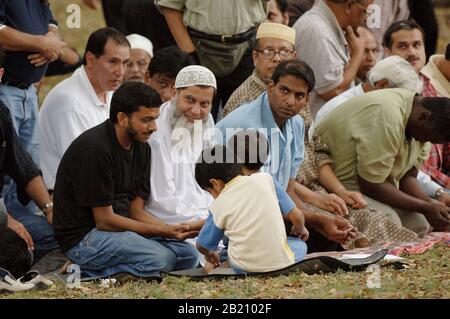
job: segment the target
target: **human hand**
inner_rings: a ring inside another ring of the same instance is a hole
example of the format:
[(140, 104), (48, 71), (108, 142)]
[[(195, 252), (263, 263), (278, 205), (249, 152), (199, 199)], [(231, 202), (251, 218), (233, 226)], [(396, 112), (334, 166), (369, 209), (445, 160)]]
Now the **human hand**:
[(324, 195), (320, 194), (316, 201), (312, 204), (326, 211), (342, 216), (347, 216), (348, 214), (348, 209), (344, 200), (335, 194), (328, 194)]
[(304, 225), (299, 227), (294, 225), (293, 226), (291, 229), (291, 234), (305, 241), (309, 238), (309, 232), (305, 226)]
[(32, 238), (22, 223), (19, 222), (12, 217), (8, 214), (8, 227), (13, 230), (23, 239), (24, 239), (27, 244), (27, 245), (30, 250), (34, 250), (34, 244)]
[(349, 191), (344, 188), (337, 191), (336, 190), (336, 195), (337, 195), (342, 199), (346, 202), (345, 203), (355, 209), (361, 209), (366, 207), (367, 205), (367, 201), (366, 201), (361, 193), (353, 191)]
[(52, 225), (53, 213), (53, 209), (54, 208), (50, 207), (48, 208), (47, 208), (46, 212), (46, 216), (48, 224)]
[(444, 192), (437, 197), (437, 200), (445, 206), (448, 207), (450, 207), (450, 195), (448, 193)]
[(43, 36), (43, 49), (41, 50), (41, 54), (50, 62), (57, 60), (62, 53), (63, 49), (66, 44), (60, 40), (59, 36), (54, 32), (49, 32)]
[(28, 54), (28, 59), (33, 66), (38, 67), (46, 64), (50, 62), (48, 58), (46, 57), (41, 53), (37, 53), (29, 55)]
[(189, 225), (179, 224), (175, 225), (166, 225), (162, 232), (162, 236), (170, 238), (174, 238), (178, 240), (183, 241), (189, 238), (194, 238), (198, 235), (199, 231), (197, 230), (192, 230)]
[(317, 230), (324, 236), (328, 239), (339, 243), (343, 245), (347, 244), (356, 237), (356, 228), (347, 220), (339, 216), (322, 215), (320, 219), (321, 223)]
[(365, 41), (364, 37), (360, 35), (358, 31), (359, 27), (358, 28), (355, 32), (352, 26), (350, 26), (350, 25), (346, 27), (346, 38), (350, 47), (351, 55), (353, 57), (358, 56), (362, 58), (364, 53), (365, 47)]
[(90, 8), (95, 10), (100, 8), (100, 0), (83, 0), (83, 3), (89, 7)]
[(435, 231), (445, 231), (450, 230), (450, 207), (448, 207), (439, 202), (433, 201), (432, 203), (427, 203), (422, 211), (421, 211)]
[[(217, 251), (209, 251), (204, 254), (206, 262), (210, 264), (211, 264), (213, 268), (220, 266), (220, 259), (218, 254)], [(206, 265), (205, 266), (206, 268)]]

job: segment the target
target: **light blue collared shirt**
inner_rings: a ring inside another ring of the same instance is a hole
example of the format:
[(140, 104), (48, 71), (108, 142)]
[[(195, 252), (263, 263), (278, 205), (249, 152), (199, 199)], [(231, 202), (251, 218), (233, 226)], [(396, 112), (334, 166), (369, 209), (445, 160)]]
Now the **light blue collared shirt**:
[(217, 143), (222, 144), (226, 144), (231, 137), (240, 130), (252, 128), (256, 129), (262, 133), (267, 137), (269, 144), (269, 157), (261, 171), (271, 174), (282, 186), (286, 190), (288, 185), (289, 179), (296, 177), (298, 169), (304, 158), (304, 128), (303, 119), (297, 115), (286, 121), (280, 131), (275, 121), (268, 100), (267, 92), (265, 92), (252, 102), (242, 106), (232, 112), (217, 124), (216, 127), (219, 131), (216, 132)]

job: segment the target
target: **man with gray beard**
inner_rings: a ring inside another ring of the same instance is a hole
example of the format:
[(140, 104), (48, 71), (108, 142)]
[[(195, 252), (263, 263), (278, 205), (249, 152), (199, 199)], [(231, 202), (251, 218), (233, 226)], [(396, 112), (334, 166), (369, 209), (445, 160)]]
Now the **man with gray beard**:
[(210, 194), (201, 189), (196, 182), (194, 172), (196, 160), (204, 148), (213, 146), (215, 142), (214, 131), (214, 120), (210, 113), (212, 102), (216, 89), (216, 80), (212, 72), (207, 68), (197, 65), (184, 67), (177, 75), (171, 100), (162, 105), (160, 111), (160, 116), (157, 120), (158, 130), (148, 142), (152, 148), (151, 169), (151, 187), (152, 191), (146, 203), (146, 210), (151, 214), (169, 224), (185, 223), (191, 225), (190, 230), (200, 230), (208, 213), (208, 209), (213, 199)]

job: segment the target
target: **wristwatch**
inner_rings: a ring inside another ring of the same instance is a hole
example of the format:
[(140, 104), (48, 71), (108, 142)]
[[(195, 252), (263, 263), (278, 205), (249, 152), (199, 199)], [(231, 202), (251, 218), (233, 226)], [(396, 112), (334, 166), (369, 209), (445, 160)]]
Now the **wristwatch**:
[(44, 207), (41, 208), (41, 210), (45, 215), (47, 214), (47, 210), (50, 208), (53, 208), (53, 202), (48, 202), (50, 203), (46, 203), (44, 206)]
[(436, 189), (435, 196), (437, 200), (439, 197), (440, 196), (446, 192), (442, 189), (444, 188), (439, 188), (437, 191)]

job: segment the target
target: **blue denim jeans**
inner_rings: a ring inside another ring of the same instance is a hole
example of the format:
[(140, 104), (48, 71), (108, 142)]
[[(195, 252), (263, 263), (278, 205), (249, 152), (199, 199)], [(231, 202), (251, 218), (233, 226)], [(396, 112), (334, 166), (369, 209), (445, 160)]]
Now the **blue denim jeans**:
[[(21, 89), (8, 85), (0, 84), (0, 99), (8, 108), (10, 112), (14, 127), (23, 145), (31, 156), (35, 163), (39, 166), (39, 154), (38, 150), (39, 146), (38, 137), (38, 100), (35, 89), (32, 85), (27, 89)], [(59, 247), (54, 237), (52, 226), (48, 224), (46, 218), (35, 214), (37, 210), (37, 206), (32, 202), (25, 206), (20, 203), (17, 197), (17, 185), (6, 175), (3, 194), (5, 205), (9, 214), (14, 218), (23, 224), (31, 236), (35, 244), (34, 257), (34, 261), (36, 262), (47, 253)]]
[[(31, 86), (27, 89), (21, 89), (8, 85), (0, 84), (0, 99), (9, 109), (14, 127), (23, 145), (35, 162), (39, 167), (38, 119), (38, 101), (35, 88)], [(20, 212), (33, 214), (37, 209), (36, 205), (31, 202), (25, 207), (17, 200), (16, 184), (7, 176), (3, 191), (3, 195), (8, 212)]]
[(80, 266), (82, 278), (103, 278), (111, 276), (118, 273), (126, 272), (138, 277), (149, 277), (160, 276), (161, 272), (193, 268), (197, 267), (199, 263), (199, 256), (198, 252), (194, 246), (186, 242), (158, 237), (144, 237), (136, 233), (128, 231), (124, 232), (111, 232), (101, 231), (94, 228), (75, 246), (66, 252), (66, 256), (74, 263)]
[[(295, 237), (287, 237), (288, 244), (295, 256), (295, 263), (296, 263), (304, 259), (307, 253), (307, 247), (306, 243), (302, 240)], [(231, 267), (235, 272), (237, 274), (246, 274), (247, 272), (237, 267), (230, 261), (229, 262)]]
[(34, 259), (33, 259), (35, 264), (38, 261), (48, 253), (59, 248), (59, 245), (55, 239), (52, 225), (48, 224), (46, 217), (39, 215), (34, 214), (22, 213), (15, 211), (9, 211), (9, 213), (13, 218), (22, 223), (32, 238), (34, 243), (34, 249), (33, 253)]

